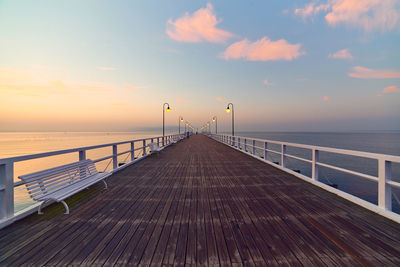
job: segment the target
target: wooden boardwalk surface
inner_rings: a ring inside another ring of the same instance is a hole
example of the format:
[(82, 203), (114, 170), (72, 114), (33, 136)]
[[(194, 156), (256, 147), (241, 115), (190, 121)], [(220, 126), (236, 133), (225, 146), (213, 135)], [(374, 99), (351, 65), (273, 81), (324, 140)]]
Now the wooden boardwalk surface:
[(103, 190), (100, 184), (67, 200), (71, 207), (71, 215), (63, 215), (62, 204), (53, 205), (45, 209), (45, 216), (32, 215), (0, 231), (0, 266), (52, 266), (59, 265), (82, 266), (163, 265), (258, 266), (273, 265), (336, 266), (341, 265), (400, 266), (400, 225), (395, 223), (237, 151), (201, 135), (195, 135), (108, 178), (109, 190)]

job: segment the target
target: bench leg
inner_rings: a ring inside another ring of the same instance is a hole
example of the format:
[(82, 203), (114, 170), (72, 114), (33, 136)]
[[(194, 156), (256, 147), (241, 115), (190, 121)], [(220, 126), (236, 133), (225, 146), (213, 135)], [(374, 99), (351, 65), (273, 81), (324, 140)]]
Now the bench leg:
[(43, 215), (44, 214), (41, 210), (43, 204), (47, 202), (47, 200), (44, 201), (39, 205), (38, 209), (38, 213), (39, 215)]
[(66, 211), (64, 214), (69, 214), (69, 208), (65, 201), (61, 201), (61, 202), (64, 206)]
[(108, 188), (106, 181), (104, 179), (102, 180), (105, 186), (105, 189), (109, 189)]

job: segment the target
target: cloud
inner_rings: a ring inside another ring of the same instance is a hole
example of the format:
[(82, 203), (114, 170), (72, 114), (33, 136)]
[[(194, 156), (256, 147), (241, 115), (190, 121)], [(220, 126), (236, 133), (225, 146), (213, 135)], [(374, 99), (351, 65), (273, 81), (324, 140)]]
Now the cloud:
[(400, 88), (396, 87), (398, 86), (392, 85), (394, 86), (389, 86), (383, 89), (383, 93), (394, 93), (398, 92), (396, 93), (400, 92)]
[(324, 96), (323, 99), (324, 101), (328, 101), (329, 99), (329, 97), (328, 96)]
[(322, 4), (317, 4), (317, 1), (306, 4), (304, 8), (295, 9), (294, 14), (306, 19), (311, 16), (315, 16), (319, 13), (324, 12), (326, 22), (331, 26), (336, 26), (340, 24), (343, 24), (350, 27), (362, 29), (366, 32), (370, 32), (379, 30), (384, 31), (395, 29), (399, 27), (400, 16), (399, 1), (395, 0), (329, 0)]
[(222, 30), (215, 27), (223, 20), (217, 19), (213, 9), (213, 5), (211, 3), (207, 3), (206, 8), (202, 8), (196, 11), (192, 14), (186, 13), (181, 17), (174, 21), (171, 19), (168, 20), (166, 32), (169, 37), (174, 40), (184, 42), (198, 43), (199, 42), (224, 43), (229, 39), (235, 36), (235, 35), (227, 31)]
[(54, 72), (49, 72), (49, 68), (41, 68), (33, 67), (28, 69), (10, 68), (0, 68), (0, 90), (3, 90), (20, 93), (24, 95), (52, 94), (58, 93), (66, 93), (80, 91), (91, 91), (110, 90), (118, 88), (115, 85), (90, 81), (75, 81), (68, 79), (65, 75)]
[(179, 103), (181, 103), (188, 102), (186, 100), (182, 98), (179, 98), (175, 100)]
[(340, 50), (334, 53), (335, 54), (331, 54), (327, 57), (331, 58), (336, 59), (343, 59), (352, 60), (353, 58), (353, 57), (350, 52), (349, 49), (344, 49)]
[(100, 70), (107, 71), (112, 71), (116, 69), (113, 67), (99, 67)]
[(135, 86), (127, 85), (128, 84), (124, 85), (125, 90), (126, 89), (133, 90), (145, 89), (150, 87), (150, 85), (142, 86)]
[(227, 48), (220, 56), (226, 60), (233, 59), (238, 59), (242, 58), (249, 61), (259, 61), (282, 60), (293, 60), (301, 55), (306, 54), (301, 50), (301, 44), (291, 44), (286, 41), (287, 40), (281, 39), (277, 41), (271, 41), (268, 37), (264, 37), (254, 42), (251, 42), (247, 39), (234, 43)]
[(393, 78), (400, 78), (400, 73), (399, 71), (389, 70), (378, 70), (370, 69), (363, 67), (359, 66), (355, 66), (354, 68), (353, 66), (353, 72), (352, 72), (347, 75), (354, 78), (369, 79), (374, 79)]
[(221, 102), (225, 102), (225, 100), (220, 97), (216, 97), (216, 101), (217, 100)]
[(274, 84), (272, 83), (269, 81), (268, 80), (268, 79), (265, 79), (263, 82), (264, 85), (268, 86), (272, 86)]
[(294, 14), (295, 14), (302, 17), (304, 19), (306, 19), (311, 16), (314, 16), (319, 13), (319, 12), (328, 10), (330, 6), (329, 4), (325, 4), (317, 5), (316, 2), (313, 2), (306, 4), (307, 5), (303, 8), (301, 8), (295, 9)]

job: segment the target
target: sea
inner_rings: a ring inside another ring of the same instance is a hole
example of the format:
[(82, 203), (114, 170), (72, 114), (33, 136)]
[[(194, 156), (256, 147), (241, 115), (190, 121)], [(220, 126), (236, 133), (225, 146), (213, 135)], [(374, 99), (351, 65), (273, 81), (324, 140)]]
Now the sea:
[[(4, 158), (44, 152), (117, 142), (162, 135), (157, 131), (142, 131), (138, 132), (0, 132), (0, 158)], [(278, 141), (344, 149), (377, 153), (400, 156), (400, 132), (383, 132), (237, 132), (236, 136), (250, 137)], [(361, 198), (377, 205), (377, 183), (362, 178), (321, 167), (319, 173), (320, 181)], [(377, 160), (321, 152), (319, 161), (332, 165), (372, 175), (377, 176)], [(55, 156), (16, 163), (14, 167), (14, 181), (19, 181), (18, 176), (76, 161), (78, 160), (78, 152), (65, 155)], [(33, 204), (26, 192), (24, 186), (15, 187), (15, 210), (18, 211), (28, 207)], [(311, 164), (290, 158), (287, 158), (287, 167), (297, 171), (307, 176), (311, 175)], [(112, 148), (108, 147), (87, 152), (87, 158), (94, 159), (110, 155)], [(307, 150), (289, 147), (286, 153), (306, 158), (311, 160), (311, 152)], [(393, 212), (400, 213), (400, 190), (393, 188), (392, 193)], [(400, 164), (392, 164), (392, 180), (400, 182)], [(113, 167), (108, 159), (95, 165), (99, 171), (108, 171)], [(279, 163), (280, 156), (269, 152), (268, 160)], [(129, 162), (129, 154), (119, 156), (118, 162)], [(267, 147), (272, 150), (280, 151), (280, 146), (271, 144)], [(129, 149), (129, 144), (118, 147), (120, 151), (125, 151)], [(256, 153), (262, 154), (261, 150)]]

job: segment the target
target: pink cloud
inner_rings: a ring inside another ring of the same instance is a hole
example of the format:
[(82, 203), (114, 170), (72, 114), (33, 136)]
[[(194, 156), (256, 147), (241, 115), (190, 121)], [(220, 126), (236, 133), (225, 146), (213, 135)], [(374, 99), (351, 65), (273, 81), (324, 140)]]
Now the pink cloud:
[(393, 93), (400, 92), (400, 88), (396, 87), (398, 86), (392, 85), (394, 86), (389, 86), (383, 89), (383, 93)]
[(179, 103), (183, 103), (187, 101), (186, 100), (182, 98), (179, 98), (175, 100)]
[(220, 97), (216, 97), (216, 100), (221, 101), (219, 102), (224, 102), (225, 100)]
[(297, 15), (301, 16), (304, 19), (317, 14), (322, 11), (326, 11), (330, 6), (331, 5), (327, 4), (316, 5), (316, 2), (313, 2), (306, 4), (307, 5), (303, 8), (301, 8), (295, 9), (294, 13)]
[(221, 55), (225, 60), (232, 59), (238, 59), (242, 58), (246, 60), (253, 61), (285, 60), (291, 60), (296, 58), (306, 53), (300, 51), (301, 45), (299, 44), (289, 44), (286, 40), (282, 39), (277, 41), (272, 41), (267, 37), (263, 37), (263, 38), (252, 43), (247, 39), (234, 43), (227, 48)]
[(317, 4), (315, 1), (308, 4), (303, 8), (296, 9), (294, 13), (300, 16), (304, 19), (316, 15), (321, 12), (325, 12), (325, 19), (330, 26), (335, 26), (341, 24), (352, 27), (362, 29), (366, 32), (369, 32), (377, 30), (385, 31), (386, 30), (391, 30), (397, 28), (399, 24), (400, 13), (398, 1), (394, 0), (329, 0), (322, 4)]
[(125, 90), (126, 89), (135, 90), (148, 88), (150, 87), (149, 85), (145, 86), (135, 86), (127, 85), (128, 84), (124, 85)]
[(222, 30), (215, 27), (223, 20), (217, 19), (213, 9), (213, 5), (211, 3), (207, 3), (206, 8), (202, 8), (196, 11), (192, 14), (186, 13), (181, 17), (174, 21), (171, 19), (168, 20), (166, 32), (170, 38), (177, 41), (186, 42), (190, 42), (195, 43), (202, 42), (223, 43), (230, 38), (234, 37), (235, 35), (227, 31)]
[(264, 85), (268, 86), (272, 86), (274, 84), (272, 83), (269, 81), (268, 80), (268, 79), (265, 79), (263, 82)]
[(331, 54), (327, 57), (331, 58), (336, 59), (345, 59), (349, 60), (353, 59), (353, 57), (350, 52), (349, 49), (344, 49), (340, 50), (334, 53), (335, 54)]
[(373, 79), (392, 78), (400, 78), (400, 72), (392, 70), (378, 70), (370, 69), (363, 67), (359, 66), (355, 66), (354, 68), (353, 66), (353, 72), (352, 72), (347, 75), (354, 78), (369, 79)]
[(328, 96), (324, 96), (323, 99), (324, 101), (328, 101), (329, 100)]

